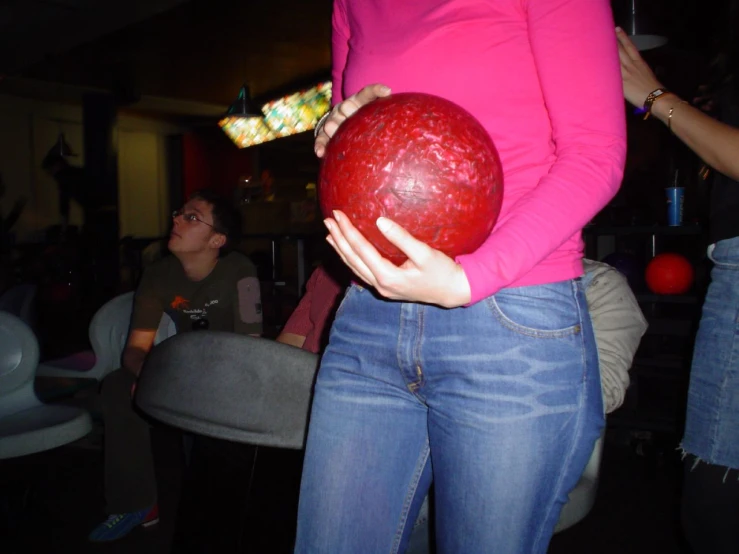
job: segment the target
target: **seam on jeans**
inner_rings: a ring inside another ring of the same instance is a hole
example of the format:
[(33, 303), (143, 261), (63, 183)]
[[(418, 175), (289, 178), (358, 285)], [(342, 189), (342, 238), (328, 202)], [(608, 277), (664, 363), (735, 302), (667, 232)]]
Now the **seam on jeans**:
[(402, 344), (404, 343), (403, 339), (407, 325), (406, 323), (405, 310), (404, 311), (405, 306), (401, 303), (399, 311), (398, 339), (396, 343), (396, 359), (397, 367), (402, 379), (406, 382), (403, 370), (404, 364), (404, 354)]
[(719, 395), (718, 404), (719, 408), (716, 412), (716, 419), (712, 424), (713, 432), (710, 441), (710, 447), (711, 457), (715, 456), (715, 452), (720, 441), (720, 421), (721, 417), (718, 413), (721, 411), (720, 407), (725, 405), (729, 380), (734, 377), (736, 365), (739, 361), (736, 359), (737, 341), (739, 338), (737, 335), (737, 327), (739, 324), (739, 310), (737, 310), (734, 319), (734, 328), (732, 336), (732, 340), (729, 359), (723, 374), (723, 379), (719, 391)]
[(736, 246), (735, 246), (729, 242), (734, 241), (739, 237), (734, 238), (721, 240), (708, 246), (707, 251), (707, 256), (715, 266), (721, 267), (723, 270), (735, 271), (739, 269), (739, 264), (730, 262), (720, 261), (716, 259), (715, 252), (718, 248), (719, 253), (723, 258), (725, 253), (728, 259), (734, 259), (731, 253), (736, 252)]
[(417, 380), (413, 381), (409, 386), (414, 394), (417, 394), (418, 390), (425, 384), (425, 377), (423, 373), (423, 365), (421, 357), (422, 348), (422, 344), (425, 328), (425, 317), (426, 313), (425, 306), (421, 305), (418, 305), (418, 333), (414, 342), (413, 355), (413, 360), (416, 371), (416, 376)]
[[(581, 439), (584, 428), (584, 406), (587, 405), (588, 398), (587, 375), (587, 349), (585, 343), (584, 333), (580, 333), (581, 349), (581, 363), (583, 367), (583, 374), (580, 381), (582, 389), (582, 393), (579, 400), (575, 425), (571, 437), (570, 446), (561, 466), (558, 478), (553, 491), (545, 518), (545, 521), (550, 518), (554, 509), (557, 504), (557, 500), (562, 489), (563, 481), (568, 468), (571, 464), (577, 444)], [(578, 283), (573, 281), (573, 285), (578, 315), (578, 321), (582, 322), (582, 309), (577, 292)], [(540, 525), (535, 539), (533, 545), (533, 551), (537, 551), (542, 538), (544, 527)], [(555, 522), (553, 529), (556, 528), (557, 522)], [(551, 534), (547, 538), (551, 540)]]
[(403, 534), (406, 527), (411, 506), (417, 492), (420, 479), (429, 457), (430, 453), (430, 448), (427, 440), (420, 459), (421, 463), (417, 463), (404, 503), (398, 527), (396, 531), (395, 536), (391, 550), (391, 554), (398, 554)]
[(415, 308), (419, 327), (418, 332), (413, 342), (410, 354), (410, 363), (414, 370), (416, 379), (410, 380), (405, 369), (406, 367), (404, 358), (405, 348), (401, 348), (401, 344), (407, 343), (403, 339), (404, 335), (404, 331), (408, 326), (404, 317), (402, 307), (399, 328), (399, 340), (396, 349), (396, 357), (401, 378), (404, 382), (409, 392), (418, 398), (423, 402), (423, 397), (419, 394), (419, 390), (425, 383), (425, 377), (422, 370), (421, 356), (422, 348), (421, 342), (423, 336), (425, 321), (425, 312), (422, 305), (416, 303)]
[(506, 316), (494, 296), (487, 297), (484, 301), (495, 318), (505, 327), (512, 331), (522, 335), (536, 338), (555, 339), (562, 338), (578, 334), (581, 330), (580, 324), (576, 324), (566, 328), (551, 330), (542, 330), (524, 326), (517, 323)]
[(355, 289), (357, 287), (357, 292), (361, 292), (361, 290), (357, 285), (351, 284), (346, 290), (343, 296), (335, 313), (334, 319), (339, 318), (345, 309), (348, 299)]

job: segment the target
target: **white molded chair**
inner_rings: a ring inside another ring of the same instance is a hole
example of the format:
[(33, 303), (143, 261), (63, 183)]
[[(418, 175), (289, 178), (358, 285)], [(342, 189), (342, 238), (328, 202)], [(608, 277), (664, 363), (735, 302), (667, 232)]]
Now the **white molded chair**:
[(568, 502), (563, 507), (557, 524), (555, 528), (555, 533), (565, 530), (582, 520), (591, 510), (595, 501), (598, 485), (605, 431), (605, 427), (595, 444), (593, 451), (583, 474), (575, 487), (569, 494)]
[[(127, 339), (133, 306), (134, 292), (128, 292), (115, 297), (102, 306), (92, 318), (89, 328), (89, 336), (93, 351), (80, 352), (64, 358), (39, 364), (36, 375), (40, 377), (57, 377), (94, 379), (100, 382), (110, 372), (121, 367), (121, 358)], [(168, 315), (164, 314), (158, 328), (155, 344), (175, 334), (176, 330), (174, 323)]]
[(34, 379), (39, 357), (39, 349), (37, 339), (29, 327), (17, 317), (7, 312), (0, 312), (0, 459), (13, 458), (47, 450), (72, 442), (88, 434), (93, 427), (88, 411), (69, 406), (44, 404), (39, 400), (34, 391)]
[(0, 297), (0, 311), (8, 312), (16, 316), (29, 326), (33, 330), (35, 330), (36, 319), (35, 308), (35, 301), (37, 290), (36, 284), (26, 284), (16, 285), (6, 290)]

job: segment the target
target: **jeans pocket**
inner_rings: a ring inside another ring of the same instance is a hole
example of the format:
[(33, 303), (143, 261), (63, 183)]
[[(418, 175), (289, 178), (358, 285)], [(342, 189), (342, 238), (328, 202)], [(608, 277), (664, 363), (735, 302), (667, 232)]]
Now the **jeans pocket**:
[(541, 338), (559, 338), (578, 334), (581, 330), (581, 319), (577, 296), (577, 286), (573, 280), (550, 284), (504, 289), (484, 301), (500, 324), (512, 331), (523, 335)]
[(723, 269), (734, 270), (739, 270), (739, 237), (722, 240), (709, 246), (707, 252), (709, 258), (715, 265)]
[(339, 318), (345, 310), (348, 303), (349, 298), (355, 294), (361, 292), (365, 290), (362, 286), (352, 283), (346, 290), (344, 295), (340, 302), (338, 307), (335, 313), (334, 319)]

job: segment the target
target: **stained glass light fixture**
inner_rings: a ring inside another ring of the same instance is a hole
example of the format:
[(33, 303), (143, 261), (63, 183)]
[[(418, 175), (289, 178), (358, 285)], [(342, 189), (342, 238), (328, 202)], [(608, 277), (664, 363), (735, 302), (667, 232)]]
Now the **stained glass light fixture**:
[(233, 142), (240, 148), (256, 145), (277, 137), (265, 123), (263, 114), (252, 106), (247, 86), (242, 86), (238, 96), (225, 115), (218, 123), (220, 127)]
[(268, 102), (261, 107), (261, 112), (257, 112), (250, 104), (246, 87), (242, 87), (239, 96), (219, 125), (239, 148), (251, 146), (268, 141), (314, 129), (319, 120), (330, 109), (331, 91), (331, 82), (327, 81), (307, 89), (296, 92)]
[(331, 81), (326, 81), (315, 86), (268, 102), (261, 107), (267, 124), (275, 134), (277, 138), (312, 130), (330, 107), (331, 93)]

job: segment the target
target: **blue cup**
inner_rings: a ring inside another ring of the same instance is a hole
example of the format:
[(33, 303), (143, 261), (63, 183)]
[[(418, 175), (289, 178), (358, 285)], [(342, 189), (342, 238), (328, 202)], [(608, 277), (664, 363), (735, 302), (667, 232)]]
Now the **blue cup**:
[(668, 226), (678, 226), (682, 225), (683, 221), (684, 193), (684, 187), (666, 187), (667, 201), (667, 220)]

